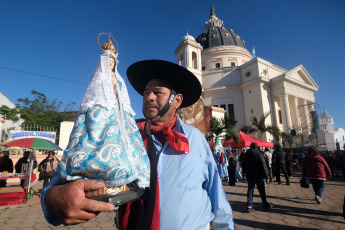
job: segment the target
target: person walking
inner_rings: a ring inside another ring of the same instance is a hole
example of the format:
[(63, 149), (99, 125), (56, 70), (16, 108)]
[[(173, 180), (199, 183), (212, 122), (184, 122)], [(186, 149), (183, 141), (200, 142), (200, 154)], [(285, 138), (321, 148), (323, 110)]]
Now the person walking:
[(247, 179), (248, 183), (247, 198), (247, 209), (248, 213), (256, 211), (253, 208), (253, 196), (255, 185), (256, 185), (260, 194), (262, 205), (264, 209), (268, 209), (273, 207), (273, 204), (267, 202), (265, 187), (265, 182), (269, 185), (269, 175), (265, 159), (264, 158), (264, 154), (262, 154), (257, 150), (258, 146), (256, 142), (252, 142), (248, 151), (247, 151), (243, 161), (245, 171), (245, 175)]
[(229, 182), (229, 186), (235, 186), (236, 178), (236, 161), (233, 153), (229, 150), (227, 150), (227, 154), (229, 155), (228, 160), (228, 166)]
[(302, 163), (302, 175), (306, 178), (308, 178), (312, 185), (315, 195), (315, 201), (319, 204), (321, 204), (322, 200), (322, 194), (325, 188), (324, 181), (328, 178), (332, 176), (331, 171), (326, 161), (321, 155), (321, 154), (315, 147), (311, 147), (308, 152), (307, 156), (305, 158)]
[(285, 177), (287, 186), (288, 185), (290, 185), (290, 181), (287, 173), (286, 166), (286, 155), (284, 151), (281, 148), (280, 144), (276, 144), (275, 147), (275, 151), (274, 151), (272, 156), (275, 168), (276, 182), (277, 180), (278, 184), (281, 184), (280, 172), (282, 171)]
[(265, 151), (264, 153), (266, 154), (268, 161), (268, 166), (269, 174), (270, 182), (272, 182), (272, 176), (273, 178), (272, 169), (272, 154), (270, 150), (268, 149), (270, 148), (265, 147)]
[(293, 155), (292, 151), (288, 151), (286, 152), (285, 153), (285, 162), (287, 174), (289, 178), (292, 178), (292, 159)]
[(246, 153), (246, 149), (244, 148), (243, 148), (240, 154), (239, 159), (239, 164), (242, 180), (244, 183), (245, 181), (245, 171), (243, 165), (243, 161)]

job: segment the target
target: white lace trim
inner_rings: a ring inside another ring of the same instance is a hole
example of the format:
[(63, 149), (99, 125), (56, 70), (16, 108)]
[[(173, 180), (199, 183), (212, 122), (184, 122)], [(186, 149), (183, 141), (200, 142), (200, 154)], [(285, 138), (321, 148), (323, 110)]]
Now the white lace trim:
[(117, 103), (114, 95), (114, 91), (111, 79), (111, 71), (110, 66), (109, 55), (114, 55), (116, 62), (115, 77), (121, 84), (120, 88), (117, 84), (119, 102), (121, 103), (124, 110), (133, 116), (136, 115), (131, 107), (127, 89), (126, 85), (123, 79), (118, 72), (117, 69), (118, 62), (117, 57), (108, 50), (102, 52), (100, 59), (97, 65), (91, 80), (82, 100), (79, 111), (79, 114), (86, 112), (90, 108), (97, 104), (109, 110), (114, 109)]

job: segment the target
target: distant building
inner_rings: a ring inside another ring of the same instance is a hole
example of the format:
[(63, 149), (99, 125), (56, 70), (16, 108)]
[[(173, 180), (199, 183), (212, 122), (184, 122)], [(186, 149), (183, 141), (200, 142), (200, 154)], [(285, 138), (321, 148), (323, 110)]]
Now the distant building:
[(336, 129), (334, 135), (336, 147), (337, 150), (345, 150), (345, 130), (341, 128), (337, 128), (339, 129)]
[(320, 130), (318, 130), (317, 135), (319, 149), (322, 150), (327, 151), (344, 150), (345, 138), (345, 133), (344, 129), (341, 128), (335, 129), (334, 126), (333, 118), (328, 114), (326, 110), (324, 110), (320, 118)]
[[(16, 123), (13, 122), (9, 120), (5, 120), (0, 114), (0, 143), (4, 142), (9, 139), (10, 135), (10, 130), (18, 130), (22, 129), (20, 127), (23, 122), (24, 121), (20, 120)], [(16, 107), (9, 99), (0, 92), (0, 106), (5, 105), (9, 107), (9, 108), (13, 108)]]
[(334, 133), (335, 131), (333, 119), (327, 112), (328, 111), (324, 110), (320, 118), (320, 120), (321, 130), (326, 132), (329, 133)]
[[(212, 6), (209, 19), (205, 24), (205, 29), (196, 39), (187, 33), (182, 39), (175, 51), (178, 64), (185, 67), (197, 76), (201, 83), (203, 91), (201, 100), (206, 107), (221, 107), (229, 114), (233, 114), (238, 122), (236, 128), (240, 129), (244, 125), (249, 125), (251, 116), (259, 117), (264, 114), (270, 113), (265, 124), (276, 124), (283, 132), (298, 135), (310, 136), (314, 128), (312, 114), (314, 110), (315, 99), (314, 94), (319, 87), (304, 67), (299, 65), (289, 70), (284, 69), (268, 61), (251, 54), (246, 48), (244, 40), (231, 29), (226, 28), (221, 20), (215, 14), (214, 6)], [(262, 140), (273, 141), (273, 136), (266, 134)], [(193, 125), (196, 121), (191, 118), (183, 120)]]

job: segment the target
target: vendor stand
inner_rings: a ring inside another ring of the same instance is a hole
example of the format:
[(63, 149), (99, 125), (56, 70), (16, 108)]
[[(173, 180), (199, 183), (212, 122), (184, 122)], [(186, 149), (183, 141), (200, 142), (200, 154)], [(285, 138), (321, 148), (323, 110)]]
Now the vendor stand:
[[(18, 184), (16, 185), (12, 185), (5, 187), (0, 187), (0, 206), (15, 205), (21, 204), (26, 201), (28, 192), (30, 191), (30, 185), (36, 180), (36, 174), (20, 173), (21, 174), (15, 173), (5, 173), (7, 174), (0, 173), (0, 179), (6, 179), (10, 181), (18, 182)], [(23, 186), (22, 187), (21, 181), (23, 180), (27, 180), (29, 185), (29, 186), (25, 186), (25, 182)], [(19, 183), (18, 181), (19, 178)]]
[[(0, 174), (0, 179), (16, 179), (20, 181), (18, 186), (12, 186), (0, 188), (0, 206), (7, 205), (13, 205), (20, 204), (26, 201), (27, 198), (31, 198), (32, 196), (31, 192), (32, 184), (36, 179), (36, 174), (33, 173), (33, 165), (32, 161), (29, 163), (23, 164), (22, 169), (22, 173), (18, 174), (19, 173), (14, 173)], [(40, 138), (23, 138), (15, 140), (5, 142), (0, 145), (10, 147), (16, 147), (36, 150), (38, 149), (59, 150), (63, 150), (54, 143), (48, 140)]]

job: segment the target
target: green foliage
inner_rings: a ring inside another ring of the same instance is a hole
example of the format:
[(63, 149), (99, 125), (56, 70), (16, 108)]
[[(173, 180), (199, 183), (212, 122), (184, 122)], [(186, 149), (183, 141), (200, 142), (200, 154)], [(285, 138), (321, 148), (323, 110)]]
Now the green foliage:
[(230, 139), (232, 137), (236, 140), (238, 140), (238, 136), (237, 131), (235, 128), (237, 121), (234, 116), (230, 114), (231, 115), (225, 115), (224, 118), (218, 119), (212, 117), (210, 121), (209, 131), (212, 132), (216, 139), (217, 139), (223, 135), (224, 134), (226, 140)]
[(7, 107), (9, 106), (3, 105), (0, 108), (0, 115), (6, 120), (10, 120), (14, 122), (18, 122), (20, 118), (19, 116), (19, 112), (17, 108), (18, 107), (12, 108)]
[(281, 133), (280, 135), (280, 130), (278, 126), (274, 125), (266, 125), (265, 122), (266, 118), (270, 115), (270, 112), (267, 113), (262, 115), (261, 115), (259, 120), (254, 116), (250, 117), (250, 122), (251, 120), (252, 125), (246, 125), (242, 127), (241, 131), (248, 134), (256, 134), (257, 138), (260, 139), (262, 138), (262, 134), (266, 132), (270, 133), (271, 134), (275, 137), (275, 139), (279, 140)]
[(286, 144), (291, 147), (291, 146), (293, 142), (293, 138), (291, 134), (283, 132), (281, 132), (281, 137), (284, 144)]
[(5, 119), (17, 122), (20, 118), (24, 120), (22, 126), (27, 127), (46, 127), (59, 133), (60, 125), (61, 121), (73, 121), (78, 112), (72, 111), (75, 106), (75, 102), (68, 104), (64, 106), (63, 102), (56, 99), (49, 100), (45, 94), (33, 90), (31, 93), (31, 98), (26, 97), (17, 99), (19, 103), (16, 106), (16, 108), (11, 109), (6, 106), (0, 106), (0, 113)]
[[(54, 130), (59, 130), (61, 122), (65, 120), (67, 116), (62, 110), (63, 102), (56, 99), (49, 100), (44, 94), (33, 90), (31, 93), (34, 99), (26, 98), (21, 98), (17, 99), (19, 103), (17, 106), (20, 116), (24, 121), (23, 125), (31, 126), (35, 125), (45, 127), (53, 127)], [(68, 107), (72, 108), (69, 104)]]

